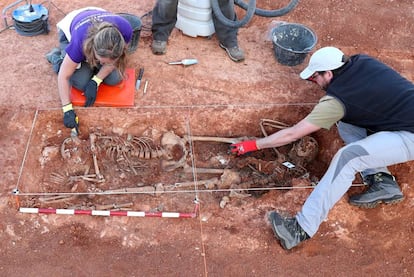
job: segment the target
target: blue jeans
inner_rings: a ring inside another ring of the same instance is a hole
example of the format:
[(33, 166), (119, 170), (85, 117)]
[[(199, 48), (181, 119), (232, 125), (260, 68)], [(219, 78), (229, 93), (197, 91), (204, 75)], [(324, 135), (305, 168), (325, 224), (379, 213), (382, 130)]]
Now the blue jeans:
[[(356, 173), (361, 172), (367, 172), (373, 169), (380, 169), (382, 170), (388, 166), (409, 161), (414, 160), (414, 133), (403, 131), (386, 131), (375, 133), (369, 136), (363, 135), (363, 130), (356, 128), (352, 125), (348, 126), (342, 125), (341, 128), (342, 135), (349, 134), (344, 137), (349, 143), (338, 151), (333, 158), (326, 172), (320, 181), (305, 202), (301, 210), (296, 216), (297, 221), (307, 234), (312, 237), (317, 231), (320, 225), (327, 216), (329, 211), (340, 198), (345, 194), (352, 184)], [(348, 127), (358, 132), (352, 133), (346, 133), (344, 127)]]

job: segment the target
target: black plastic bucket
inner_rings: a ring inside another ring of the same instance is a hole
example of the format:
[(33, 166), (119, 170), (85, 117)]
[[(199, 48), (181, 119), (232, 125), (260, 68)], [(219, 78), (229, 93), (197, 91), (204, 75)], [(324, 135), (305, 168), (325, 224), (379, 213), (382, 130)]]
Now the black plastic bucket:
[(129, 44), (128, 52), (131, 53), (135, 52), (137, 49), (140, 36), (141, 26), (142, 25), (141, 20), (138, 16), (132, 14), (126, 13), (119, 13), (117, 14), (125, 18), (130, 24), (133, 30), (133, 35), (131, 40)]
[(312, 30), (305, 26), (300, 24), (294, 23), (282, 23), (274, 28), (272, 32), (273, 49), (274, 49), (275, 56), (278, 62), (284, 65), (293, 66), (297, 65), (302, 63), (307, 55), (313, 48), (317, 42), (317, 38), (315, 34)]

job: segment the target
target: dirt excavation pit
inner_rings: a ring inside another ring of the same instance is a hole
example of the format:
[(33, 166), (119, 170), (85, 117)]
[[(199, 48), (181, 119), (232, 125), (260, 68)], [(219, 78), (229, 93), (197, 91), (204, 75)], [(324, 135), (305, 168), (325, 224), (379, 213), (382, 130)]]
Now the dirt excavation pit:
[(77, 109), (81, 120), (79, 137), (71, 137), (69, 132), (58, 119), (60, 111), (52, 110), (39, 110), (34, 118), (32, 134), (29, 142), (20, 180), (17, 189), (21, 207), (90, 210), (133, 210), (149, 212), (191, 211), (194, 203), (200, 199), (208, 201), (223, 208), (234, 199), (260, 196), (273, 189), (288, 189), (299, 182), (303, 186), (315, 185), (319, 177), (311, 174), (323, 163), (317, 155), (320, 148), (316, 138), (306, 137), (293, 144), (276, 149), (267, 149), (237, 158), (230, 150), (230, 144), (239, 140), (265, 136), (283, 128), (294, 122), (297, 118), (284, 118), (288, 110), (301, 114), (308, 107), (300, 107), (264, 105), (260, 107), (255, 106), (233, 107), (153, 108), (125, 109), (99, 108)]
[[(128, 67), (145, 70), (140, 90), (135, 91), (134, 108), (128, 109), (76, 107), (81, 133), (79, 146), (68, 141), (64, 153), (71, 154), (70, 158), (63, 159), (60, 148), (71, 132), (63, 126), (57, 78), (44, 55), (58, 44), (56, 23), (74, 9), (85, 7), (85, 0), (45, 2), (49, 12), (50, 34), (31, 37), (20, 36), (13, 30), (4, 30), (0, 35), (3, 72), (0, 76), (2, 86), (1, 103), (2, 196), (0, 200), (0, 268), (1, 276), (334, 276), (412, 276), (414, 271), (414, 189), (413, 185), (414, 161), (388, 167), (404, 192), (405, 200), (396, 205), (381, 205), (374, 209), (362, 209), (349, 204), (349, 196), (363, 191), (366, 187), (351, 187), (334, 206), (313, 237), (290, 251), (284, 250), (275, 238), (267, 217), (268, 212), (274, 210), (291, 215), (298, 213), (313, 189), (312, 182), (322, 177), (334, 155), (343, 143), (335, 127), (312, 134), (318, 143), (319, 155), (304, 168), (311, 174), (308, 178), (286, 177), (284, 187), (267, 187), (269, 171), (273, 164), (253, 163), (252, 158), (277, 161), (275, 152), (271, 149), (242, 157), (227, 155), (228, 143), (193, 142), (192, 151), (197, 168), (211, 167), (225, 169), (238, 162), (242, 164), (235, 172), (249, 174), (261, 174), (254, 186), (263, 188), (262, 192), (239, 189), (230, 197), (230, 187), (218, 192), (223, 174), (185, 173), (183, 166), (170, 171), (159, 170), (163, 159), (130, 159), (138, 175), (134, 173), (123, 156), (117, 157), (116, 146), (108, 157), (104, 148), (95, 153), (99, 169), (105, 181), (96, 181), (90, 136), (94, 134), (112, 137), (118, 142), (131, 143), (128, 139), (149, 137), (143, 142), (155, 147), (160, 146), (162, 135), (171, 131), (181, 139), (188, 135), (225, 137), (262, 136), (259, 119), (270, 119), (293, 125), (307, 115), (325, 93), (318, 86), (300, 79), (299, 74), (309, 62), (310, 52), (302, 64), (295, 66), (283, 66), (275, 58), (270, 31), (276, 22), (301, 23), (314, 31), (318, 39), (313, 51), (326, 46), (336, 46), (349, 55), (368, 54), (388, 64), (410, 80), (414, 80), (414, 63), (412, 30), (413, 0), (345, 1), (301, 1), (293, 11), (281, 17), (269, 18), (254, 15), (250, 23), (239, 29), (238, 41), (246, 56), (245, 62), (234, 63), (220, 47), (216, 34), (209, 38), (187, 36), (175, 27), (169, 38), (166, 55), (153, 55), (151, 49), (152, 38), (150, 22), (143, 20), (138, 49), (130, 57)], [(35, 208), (83, 209), (90, 211), (133, 211), (194, 213), (196, 195), (199, 200), (197, 218), (172, 218), (38, 214), (22, 214), (15, 206)], [(88, 1), (86, 5), (100, 7), (112, 12), (126, 12), (142, 17), (153, 9), (155, 1)], [(278, 1), (257, 1), (257, 7), (268, 10), (285, 6), (290, 0)], [(149, 189), (149, 193), (102, 194), (98, 192), (126, 188)], [(187, 58), (197, 58), (198, 64), (187, 67), (166, 63)], [(174, 187), (171, 192), (155, 193), (158, 183), (165, 187), (179, 182), (189, 187)], [(96, 137), (96, 144), (100, 147), (113, 141)], [(6, 12), (7, 22), (12, 23), (11, 12), (25, 1)], [(180, 161), (182, 150), (178, 147), (173, 160)], [(240, 175), (228, 173), (226, 180), (237, 180)], [(246, 12), (236, 6), (238, 18), (243, 18)], [(17, 186), (20, 193), (16, 198), (11, 192)], [(192, 170), (192, 161), (189, 155), (185, 161)], [(41, 202), (41, 198), (57, 197), (55, 202), (51, 199)], [(58, 199), (65, 193), (74, 198)], [(142, 94), (146, 80), (148, 84), (147, 93)], [(2, 1), (4, 7), (16, 1)], [(288, 153), (289, 147), (277, 150)], [(197, 178), (197, 192), (193, 183)], [(213, 179), (210, 183), (200, 181)]]

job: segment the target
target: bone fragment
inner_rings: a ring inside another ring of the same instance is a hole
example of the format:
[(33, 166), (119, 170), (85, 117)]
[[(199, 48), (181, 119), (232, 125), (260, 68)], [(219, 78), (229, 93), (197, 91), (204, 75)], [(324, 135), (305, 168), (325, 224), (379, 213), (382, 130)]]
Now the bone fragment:
[(243, 140), (245, 138), (237, 138), (219, 137), (201, 136), (191, 136), (185, 135), (184, 138), (187, 141), (195, 141), (214, 142), (231, 143), (236, 143)]
[(154, 194), (155, 192), (155, 188), (152, 186), (143, 186), (145, 187), (140, 187), (124, 188), (111, 190), (107, 190), (104, 192), (109, 193), (123, 192), (132, 193), (145, 193)]
[(54, 196), (40, 197), (39, 200), (40, 202), (47, 203), (55, 203), (68, 201), (73, 200), (77, 197), (76, 196), (70, 195), (56, 195), (58, 196)]
[(221, 200), (219, 206), (220, 204), (220, 208), (222, 208), (222, 209), (226, 207), (224, 206), (228, 205), (226, 204), (230, 202), (230, 198), (227, 196), (223, 196), (223, 198)]
[(166, 187), (170, 189), (179, 188), (193, 187), (197, 184), (198, 185), (204, 185), (207, 189), (215, 187), (213, 186), (219, 183), (219, 179), (215, 177), (216, 178), (213, 178), (205, 180), (192, 181), (176, 183), (175, 184), (166, 186)]
[(99, 168), (96, 154), (97, 150), (95, 144), (96, 139), (96, 135), (92, 133), (89, 135), (90, 139), (91, 149), (93, 157), (94, 166), (95, 170), (95, 173), (98, 179), (100, 180), (104, 179), (103, 175), (100, 172)]
[(100, 180), (104, 179), (103, 175), (100, 172), (98, 164), (97, 157), (95, 153), (93, 153), (93, 159), (95, 171), (97, 178)]
[(66, 138), (63, 142), (61, 146), (60, 152), (63, 159), (69, 159), (71, 156), (69, 150), (66, 150), (65, 148), (66, 144), (70, 141), (72, 141), (72, 139), (73, 138), (70, 137)]
[[(224, 169), (205, 168), (194, 168), (195, 172), (201, 174), (221, 174), (226, 170)], [(184, 172), (187, 173), (191, 173), (193, 172), (193, 168), (189, 166), (185, 166), (184, 168)]]

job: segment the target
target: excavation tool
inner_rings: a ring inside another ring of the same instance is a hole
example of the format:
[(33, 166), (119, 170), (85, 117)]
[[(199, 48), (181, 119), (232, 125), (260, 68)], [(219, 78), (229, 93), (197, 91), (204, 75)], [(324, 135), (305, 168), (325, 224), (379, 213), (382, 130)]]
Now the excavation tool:
[(174, 65), (181, 64), (185, 66), (194, 65), (192, 64), (197, 64), (198, 62), (198, 60), (196, 59), (182, 59), (184, 60), (170, 62), (167, 64)]
[(72, 128), (71, 131), (71, 137), (77, 137), (78, 135), (78, 128), (76, 127), (74, 128)]
[(139, 90), (140, 86), (144, 71), (144, 68), (140, 68), (138, 77), (136, 83), (136, 90)]
[(148, 85), (148, 80), (145, 81), (145, 82), (143, 94), (146, 94)]
[(79, 133), (79, 120), (77, 116), (75, 117), (76, 125), (75, 127), (71, 129), (71, 137), (77, 137)]

